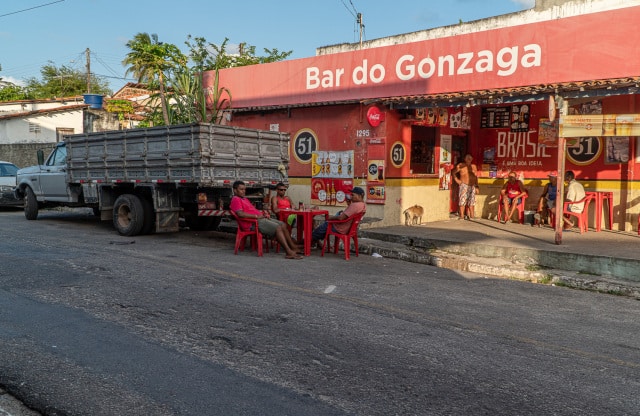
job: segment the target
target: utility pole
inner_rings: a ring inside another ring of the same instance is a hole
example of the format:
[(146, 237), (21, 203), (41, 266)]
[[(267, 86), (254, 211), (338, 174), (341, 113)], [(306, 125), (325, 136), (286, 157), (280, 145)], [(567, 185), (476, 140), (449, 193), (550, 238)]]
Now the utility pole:
[(86, 53), (86, 62), (87, 82), (87, 93), (91, 93), (91, 81), (90, 60), (90, 49), (86, 47), (85, 55)]
[(363, 37), (364, 23), (363, 25), (362, 13), (357, 13), (357, 22), (359, 29), (359, 40), (360, 48), (362, 48)]

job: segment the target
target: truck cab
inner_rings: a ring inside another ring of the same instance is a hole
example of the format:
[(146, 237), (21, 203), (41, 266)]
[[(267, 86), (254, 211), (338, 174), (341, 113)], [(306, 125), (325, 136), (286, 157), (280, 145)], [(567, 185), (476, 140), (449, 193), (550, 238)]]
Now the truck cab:
[(39, 154), (39, 164), (21, 169), (17, 172), (17, 184), (18, 192), (23, 195), (26, 193), (26, 187), (30, 187), (39, 202), (51, 201), (64, 202), (69, 202), (69, 198), (66, 174), (67, 167), (66, 162), (66, 146), (64, 142), (60, 142), (55, 147), (48, 157), (45, 163), (40, 161), (43, 159), (41, 151)]

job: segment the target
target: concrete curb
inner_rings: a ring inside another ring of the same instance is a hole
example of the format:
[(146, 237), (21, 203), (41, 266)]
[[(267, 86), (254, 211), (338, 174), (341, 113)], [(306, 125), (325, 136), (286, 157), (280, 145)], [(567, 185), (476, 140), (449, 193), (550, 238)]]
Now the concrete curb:
[(546, 268), (553, 268), (560, 264), (566, 270), (605, 276), (611, 273), (619, 279), (623, 279), (633, 285), (640, 284), (638, 277), (638, 271), (640, 267), (640, 261), (633, 259), (558, 251), (544, 250), (504, 245), (480, 244), (468, 243), (385, 233), (372, 229), (362, 231), (359, 236), (380, 242), (398, 244), (419, 249), (430, 250), (439, 250), (458, 255), (472, 255), (483, 258), (501, 258), (524, 262)]
[(371, 255), (376, 253), (386, 258), (396, 259), (443, 268), (468, 272), (494, 277), (527, 281), (535, 283), (549, 284), (624, 296), (640, 299), (640, 285), (635, 284), (605, 276), (593, 276), (553, 269), (535, 270), (527, 270), (528, 264), (532, 266), (532, 262), (506, 262), (501, 259), (476, 258), (467, 256), (461, 256), (441, 251), (424, 252), (419, 249), (412, 248), (396, 243), (382, 242), (370, 239), (360, 238), (359, 243), (359, 250), (361, 254)]

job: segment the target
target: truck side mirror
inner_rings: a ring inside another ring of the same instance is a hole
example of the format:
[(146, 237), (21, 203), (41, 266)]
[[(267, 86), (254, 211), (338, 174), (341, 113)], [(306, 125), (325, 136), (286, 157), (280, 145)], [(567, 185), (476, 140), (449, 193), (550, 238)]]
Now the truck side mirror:
[(38, 149), (40, 150), (37, 150), (37, 157), (38, 165), (43, 165), (44, 163), (44, 153), (42, 149)]

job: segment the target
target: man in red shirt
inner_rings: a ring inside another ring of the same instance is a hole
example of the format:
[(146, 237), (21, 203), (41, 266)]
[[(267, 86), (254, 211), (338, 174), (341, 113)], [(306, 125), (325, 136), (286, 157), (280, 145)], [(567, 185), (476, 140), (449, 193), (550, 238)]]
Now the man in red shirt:
[[(352, 197), (352, 201), (344, 211), (342, 211), (331, 217), (328, 219), (335, 220), (343, 220), (358, 214), (366, 212), (366, 204), (363, 202), (365, 193), (363, 189), (359, 187), (354, 187), (350, 192)], [(314, 243), (324, 239), (327, 229), (328, 223), (324, 222), (313, 231), (312, 237)], [(347, 234), (351, 225), (351, 221), (346, 222), (333, 225), (333, 230), (341, 234)]]
[[(505, 217), (502, 223), (506, 224), (511, 220), (512, 216), (521, 200), (521, 197), (528, 193), (522, 182), (517, 178), (517, 174), (514, 170), (508, 173), (508, 179), (502, 187), (501, 192), (504, 213)], [(498, 222), (502, 219), (498, 218)]]
[(272, 219), (264, 215), (263, 212), (255, 208), (251, 202), (245, 197), (246, 193), (246, 184), (242, 181), (234, 181), (233, 186), (234, 197), (231, 199), (230, 208), (239, 217), (238, 226), (243, 230), (249, 230), (251, 226), (250, 222), (240, 220), (243, 218), (258, 220), (258, 231), (269, 238), (275, 238), (285, 251), (287, 259), (303, 259), (298, 253), (300, 250), (292, 239), (285, 224), (283, 222)]

